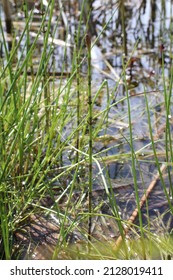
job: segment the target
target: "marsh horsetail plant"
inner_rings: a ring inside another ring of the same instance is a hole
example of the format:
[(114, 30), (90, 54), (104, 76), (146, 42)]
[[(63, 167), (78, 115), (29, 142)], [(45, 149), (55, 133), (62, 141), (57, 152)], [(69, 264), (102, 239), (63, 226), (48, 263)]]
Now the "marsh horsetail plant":
[(88, 33), (85, 38), (88, 54), (88, 111), (89, 109), (88, 116), (89, 134), (89, 177), (88, 196), (88, 211), (89, 215), (88, 224), (88, 241), (90, 244), (91, 238), (91, 227), (92, 219), (91, 215), (92, 211), (92, 105), (91, 86), (91, 39)]

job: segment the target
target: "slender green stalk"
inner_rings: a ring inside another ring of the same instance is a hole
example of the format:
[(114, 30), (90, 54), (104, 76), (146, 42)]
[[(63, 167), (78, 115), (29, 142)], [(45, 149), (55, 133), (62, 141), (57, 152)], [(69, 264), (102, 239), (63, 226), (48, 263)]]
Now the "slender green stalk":
[[(77, 92), (77, 108), (76, 124), (79, 128), (81, 115), (80, 113), (81, 107), (80, 102), (81, 104), (80, 87), (80, 78), (81, 80), (80, 72), (80, 68), (81, 64), (80, 63), (80, 59), (82, 48), (84, 38), (83, 38), (81, 43), (81, 32), (82, 22), (84, 10), (85, 1), (83, 1), (81, 8), (81, 12), (79, 21), (78, 28), (76, 31), (75, 38), (75, 56), (76, 60), (75, 67), (76, 74)], [(79, 154), (78, 150), (80, 149), (80, 138), (79, 140), (80, 132), (78, 128), (77, 132), (76, 137), (76, 149), (77, 147), (76, 156), (76, 162), (80, 161), (79, 160)]]
[(89, 135), (89, 178), (88, 197), (88, 211), (89, 215), (88, 226), (88, 240), (91, 241), (91, 234), (92, 216), (91, 218), (92, 210), (92, 169), (92, 158), (93, 154), (92, 147), (92, 102), (91, 83), (91, 39), (89, 35), (87, 34), (85, 39), (88, 53), (88, 107), (89, 113), (88, 117)]
[[(169, 88), (167, 89), (166, 81), (165, 79), (165, 75), (164, 68), (165, 70), (164, 55), (164, 51), (162, 51), (162, 73), (164, 89), (164, 98), (166, 114), (166, 120), (165, 139), (165, 146), (166, 158), (166, 162), (169, 163), (169, 162), (173, 163), (173, 159), (172, 140), (171, 130), (170, 126), (171, 110), (170, 111), (171, 105), (172, 88), (173, 78), (173, 67), (171, 67), (171, 71), (169, 84)], [(169, 164), (167, 167), (168, 173), (169, 184), (170, 188), (169, 193), (173, 198), (172, 178), (171, 172), (172, 168)]]
[[(24, 131), (25, 131), (24, 128), (25, 124), (23, 121), (23, 127), (21, 127), (21, 132), (19, 135), (19, 140), (18, 140), (20, 144), (20, 148), (19, 163), (19, 174), (22, 174), (24, 166)], [(28, 13), (28, 9), (27, 5), (25, 0), (23, 5), (24, 9), (26, 25), (27, 26), (26, 33), (26, 50), (25, 48), (26, 55), (29, 51), (30, 45), (29, 28), (29, 25), (27, 25)], [(20, 104), (20, 100), (19, 98), (18, 106), (19, 108), (24, 104), (26, 100), (27, 88), (27, 82), (28, 78), (27, 74), (28, 68), (28, 61), (26, 61), (26, 64), (24, 70), (24, 87), (23, 91), (24, 91), (22, 104)], [(24, 113), (23, 111), (23, 113), (22, 116)]]
[[(47, 11), (49, 14), (49, 19), (47, 25), (46, 22), (43, 26), (44, 42), (44, 46), (41, 61), (43, 62), (39, 65), (43, 67), (44, 71), (43, 86), (44, 92), (45, 110), (46, 124), (45, 129), (46, 127), (46, 132), (48, 132), (50, 127), (50, 94), (49, 87), (47, 82), (48, 78), (47, 71), (47, 65), (46, 61), (48, 62), (47, 58), (45, 61), (45, 57), (46, 59), (48, 55), (48, 46), (50, 50), (52, 45), (49, 46), (48, 41), (50, 34), (51, 24), (53, 13), (54, 5), (54, 1), (55, 0), (51, 1), (51, 6), (49, 2), (50, 8), (50, 12), (48, 12), (48, 8)], [(43, 12), (42, 11), (43, 18), (44, 16), (44, 12)], [(43, 11), (43, 6), (42, 8), (41, 6), (42, 10)]]
[[(76, 75), (77, 91), (77, 106), (76, 111), (77, 109), (77, 114), (76, 119), (77, 117), (76, 124), (78, 128), (80, 124), (80, 69), (79, 64), (80, 66), (79, 59), (80, 54), (79, 43), (79, 36), (80, 32), (79, 28), (78, 31), (76, 35), (75, 41), (76, 49), (75, 47), (76, 52), (75, 57), (76, 55)], [(79, 153), (78, 151), (80, 147), (79, 144), (79, 130), (77, 130), (76, 139), (76, 150), (77, 148), (76, 157), (76, 163), (79, 162)]]
[(124, 0), (121, 0), (120, 6), (121, 8), (121, 14), (122, 30), (122, 36), (123, 46), (123, 50), (126, 57), (127, 55), (127, 37), (126, 33), (125, 20), (125, 7)]
[[(124, 79), (125, 88), (127, 99), (128, 113), (129, 127), (129, 131), (130, 139), (129, 143), (131, 151), (132, 170), (132, 172), (134, 185), (135, 195), (138, 212), (139, 218), (140, 229), (142, 238), (141, 240), (145, 239), (144, 238), (144, 232), (143, 228), (142, 215), (140, 206), (140, 202), (138, 186), (137, 177), (136, 167), (136, 163), (137, 159), (135, 153), (133, 139), (132, 123), (131, 116), (131, 108), (129, 94), (128, 90), (127, 85), (126, 79)], [(143, 245), (143, 243), (141, 243), (143, 250), (143, 257), (145, 260), (145, 249)], [(124, 76), (125, 74), (125, 67), (124, 69)]]

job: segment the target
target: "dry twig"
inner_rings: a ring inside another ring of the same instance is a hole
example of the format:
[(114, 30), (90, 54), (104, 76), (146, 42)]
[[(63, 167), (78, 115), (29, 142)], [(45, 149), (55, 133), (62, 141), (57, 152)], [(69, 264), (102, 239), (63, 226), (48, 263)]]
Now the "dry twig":
[[(159, 171), (157, 174), (151, 182), (148, 187), (145, 193), (142, 197), (140, 201), (140, 209), (142, 208), (147, 199), (154, 188), (156, 184), (160, 177)], [(124, 230), (124, 235), (126, 236), (134, 222), (138, 214), (138, 208), (136, 208), (133, 212), (128, 221), (126, 228)], [(114, 246), (113, 245), (113, 250), (118, 250), (121, 244), (123, 239), (121, 235), (117, 238), (117, 239)], [(163, 173), (166, 168), (166, 165), (164, 164), (163, 163), (160, 169), (160, 172)]]

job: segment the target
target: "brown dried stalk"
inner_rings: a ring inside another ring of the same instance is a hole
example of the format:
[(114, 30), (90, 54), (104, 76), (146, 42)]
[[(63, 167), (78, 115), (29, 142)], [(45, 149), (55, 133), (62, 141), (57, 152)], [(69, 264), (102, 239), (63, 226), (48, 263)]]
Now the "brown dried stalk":
[[(159, 171), (157, 174), (151, 182), (148, 187), (145, 194), (142, 197), (140, 201), (140, 209), (142, 208), (147, 199), (154, 188), (156, 184), (160, 177)], [(126, 228), (124, 230), (124, 236), (126, 236), (135, 220), (138, 214), (138, 209), (136, 208), (133, 212), (128, 221)], [(122, 236), (120, 235), (117, 239), (114, 246), (113, 245), (113, 250), (118, 250), (123, 240)], [(160, 169), (160, 172), (163, 173), (166, 168), (166, 165), (164, 164), (163, 163)]]

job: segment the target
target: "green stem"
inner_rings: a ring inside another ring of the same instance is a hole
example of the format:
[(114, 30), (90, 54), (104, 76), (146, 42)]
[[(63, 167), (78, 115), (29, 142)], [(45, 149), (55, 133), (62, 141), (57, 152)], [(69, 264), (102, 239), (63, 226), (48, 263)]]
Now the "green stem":
[(85, 39), (88, 52), (88, 103), (89, 115), (88, 119), (89, 127), (89, 180), (88, 199), (88, 210), (89, 214), (88, 227), (88, 240), (90, 243), (91, 239), (91, 228), (92, 220), (91, 216), (92, 210), (92, 104), (91, 85), (91, 39), (89, 35), (87, 34)]

